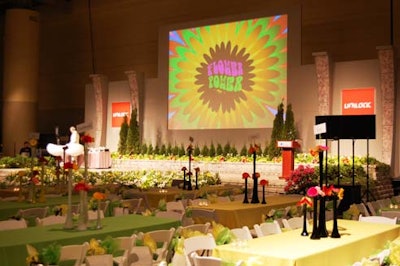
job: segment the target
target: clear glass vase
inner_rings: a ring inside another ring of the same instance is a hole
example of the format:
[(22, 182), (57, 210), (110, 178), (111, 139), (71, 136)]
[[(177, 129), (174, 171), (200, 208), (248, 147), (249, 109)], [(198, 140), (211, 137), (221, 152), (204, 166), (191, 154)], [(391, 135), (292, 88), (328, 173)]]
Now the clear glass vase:
[(87, 191), (83, 190), (82, 190), (78, 193), (80, 193), (80, 208), (78, 224), (77, 229), (80, 230), (87, 230), (88, 224), (88, 208)]

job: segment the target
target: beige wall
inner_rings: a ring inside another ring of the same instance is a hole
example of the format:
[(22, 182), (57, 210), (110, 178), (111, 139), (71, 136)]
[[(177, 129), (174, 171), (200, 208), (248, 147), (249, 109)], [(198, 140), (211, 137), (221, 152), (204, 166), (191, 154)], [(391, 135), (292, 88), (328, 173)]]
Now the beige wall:
[[(162, 37), (162, 31), (173, 25), (230, 19), (258, 14), (269, 14), (277, 12), (289, 12), (291, 22), (289, 36), (289, 49), (290, 53), (288, 75), (288, 102), (292, 103), (298, 128), (305, 148), (311, 146), (314, 139), (311, 127), (318, 109), (316, 105), (316, 79), (312, 52), (327, 51), (335, 63), (333, 110), (335, 112), (341, 87), (357, 86), (363, 84), (379, 87), (376, 46), (391, 44), (390, 19), (390, 0), (338, 1), (321, 0), (317, 1), (286, 0), (282, 1), (251, 0), (245, 1), (226, 0), (214, 1), (210, 0), (196, 1), (173, 0), (153, 1), (123, 0), (90, 0), (92, 20), (89, 24), (88, 1), (56, 1), (51, 5), (43, 5), (38, 7), (41, 19), (39, 93), (38, 130), (43, 133), (54, 132), (54, 126), (59, 124), (61, 133), (66, 133), (70, 125), (85, 122), (85, 86), (91, 82), (89, 76), (93, 73), (106, 75), (111, 82), (126, 80), (125, 71), (133, 70), (144, 75), (145, 79), (142, 87), (144, 91), (143, 133), (146, 140), (153, 142), (166, 141), (186, 143), (190, 134), (201, 143), (213, 139), (215, 143), (227, 141), (227, 136), (235, 143), (247, 142), (256, 137), (261, 142), (269, 137), (271, 130), (199, 131), (191, 132), (166, 130), (166, 82), (165, 60), (160, 44), (164, 44)], [(399, 31), (399, 0), (394, 0), (394, 33)], [(351, 64), (356, 67), (357, 73), (348, 80), (345, 75)], [(395, 34), (393, 45), (398, 46), (398, 36)], [(90, 32), (94, 38), (91, 44)], [(379, 154), (379, 147), (373, 149)]]

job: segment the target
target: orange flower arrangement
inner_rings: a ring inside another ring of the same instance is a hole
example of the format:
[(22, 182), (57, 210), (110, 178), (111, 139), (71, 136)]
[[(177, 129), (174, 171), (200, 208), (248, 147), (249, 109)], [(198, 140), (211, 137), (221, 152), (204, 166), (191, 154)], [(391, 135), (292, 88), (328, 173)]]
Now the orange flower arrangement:
[(328, 149), (328, 147), (326, 146), (321, 145), (317, 145), (317, 146), (311, 149), (310, 150), (310, 154), (315, 157), (316, 156), (320, 153), (318, 152), (327, 151)]
[(106, 199), (106, 195), (104, 193), (100, 192), (96, 192), (93, 194), (93, 198), (96, 200), (104, 200)]

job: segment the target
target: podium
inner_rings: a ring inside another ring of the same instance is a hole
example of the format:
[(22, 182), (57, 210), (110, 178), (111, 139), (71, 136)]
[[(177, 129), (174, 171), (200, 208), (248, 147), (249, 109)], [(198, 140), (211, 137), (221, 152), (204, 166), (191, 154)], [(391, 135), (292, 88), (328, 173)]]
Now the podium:
[(294, 151), (295, 149), (300, 147), (299, 143), (295, 141), (277, 141), (277, 147), (282, 149), (282, 174), (281, 178), (283, 178), (287, 180), (290, 176), (292, 171), (294, 170)]

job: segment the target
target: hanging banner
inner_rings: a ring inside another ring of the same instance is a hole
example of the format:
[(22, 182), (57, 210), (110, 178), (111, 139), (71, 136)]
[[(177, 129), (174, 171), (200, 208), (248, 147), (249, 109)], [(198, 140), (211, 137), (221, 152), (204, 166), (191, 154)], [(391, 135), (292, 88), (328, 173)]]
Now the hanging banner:
[(124, 117), (127, 116), (128, 118), (128, 124), (129, 122), (131, 109), (130, 102), (115, 102), (117, 103), (112, 103), (112, 127), (121, 127), (121, 125), (123, 122)]
[(355, 89), (342, 89), (342, 115), (370, 115), (375, 114), (375, 88), (359, 88)]

